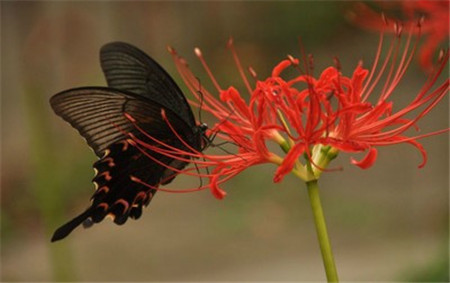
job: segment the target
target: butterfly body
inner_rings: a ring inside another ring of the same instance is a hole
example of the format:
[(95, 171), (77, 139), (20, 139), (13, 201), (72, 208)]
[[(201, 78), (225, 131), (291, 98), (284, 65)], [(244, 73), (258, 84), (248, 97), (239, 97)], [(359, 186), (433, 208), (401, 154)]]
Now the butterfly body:
[[(91, 199), (91, 205), (82, 213), (56, 230), (51, 241), (61, 240), (81, 224), (86, 227), (101, 221), (107, 216), (111, 216), (116, 224), (124, 224), (129, 217), (137, 219), (141, 216), (143, 207), (148, 205), (155, 194), (159, 185), (170, 183), (181, 169), (188, 165), (189, 156), (184, 156), (182, 161), (151, 150), (151, 146), (161, 146), (158, 142), (185, 151), (201, 151), (205, 146), (205, 126), (197, 124), (184, 95), (169, 75), (156, 62), (134, 46), (119, 41), (104, 46), (100, 51), (101, 64), (108, 83), (108, 87), (84, 87), (67, 90), (53, 96), (50, 102), (55, 113), (71, 124), (83, 136), (99, 158), (94, 164), (95, 175), (93, 181), (96, 189)], [(151, 145), (146, 147), (141, 144)]]

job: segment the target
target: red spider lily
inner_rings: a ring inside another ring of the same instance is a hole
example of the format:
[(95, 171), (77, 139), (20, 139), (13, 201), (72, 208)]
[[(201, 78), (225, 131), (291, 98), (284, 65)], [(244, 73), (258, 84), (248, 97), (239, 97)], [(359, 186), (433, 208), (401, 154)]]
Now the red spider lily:
[[(421, 31), (426, 39), (421, 48), (419, 56), (419, 63), (425, 70), (430, 71), (433, 65), (433, 55), (438, 53), (439, 47), (442, 43), (448, 44), (450, 20), (449, 15), (450, 2), (448, 0), (442, 1), (414, 1), (402, 0), (404, 1), (380, 2), (378, 3), (381, 9), (388, 13), (400, 9), (402, 20), (405, 26), (410, 25), (415, 25), (418, 17), (422, 17), (424, 24)], [(379, 31), (385, 29), (385, 24), (380, 21), (380, 15), (365, 4), (358, 3), (351, 15), (352, 21), (364, 28), (373, 29)], [(394, 21), (387, 22), (392, 26)]]
[[(251, 166), (263, 163), (281, 163), (281, 158), (267, 149), (265, 141), (269, 139), (277, 141), (280, 137), (278, 130), (284, 130), (277, 125), (275, 116), (270, 113), (270, 107), (264, 99), (251, 99), (249, 105), (244, 101), (236, 89), (232, 87), (224, 90), (219, 86), (202, 56), (200, 51), (196, 48), (196, 54), (200, 58), (216, 89), (220, 96), (220, 100), (216, 99), (207, 89), (199, 89), (198, 79), (192, 74), (183, 58), (179, 57), (173, 49), (168, 48), (175, 61), (178, 70), (186, 84), (195, 97), (197, 101), (189, 101), (192, 105), (201, 106), (202, 110), (212, 113), (219, 121), (209, 132), (213, 135), (221, 137), (224, 141), (238, 145), (238, 153), (221, 155), (207, 155), (191, 147), (173, 130), (174, 134), (178, 137), (189, 150), (184, 150), (172, 147), (150, 136), (140, 129), (143, 134), (154, 141), (157, 145), (148, 144), (132, 136), (133, 139), (138, 147), (145, 148), (184, 162), (192, 162), (196, 164), (196, 168), (180, 170), (161, 163), (146, 151), (142, 150), (147, 157), (176, 172), (210, 179), (209, 184), (198, 188), (180, 191), (169, 189), (163, 189), (148, 185), (135, 178), (134, 180), (155, 189), (174, 192), (182, 192), (195, 191), (209, 188), (215, 197), (222, 198), (227, 194), (218, 186)], [(211, 173), (204, 174), (193, 171), (206, 168), (212, 169)], [(173, 129), (169, 121), (162, 112), (163, 117), (169, 126)], [(128, 119), (134, 123), (134, 118), (127, 114)], [(245, 84), (249, 85), (246, 79)]]
[[(384, 35), (380, 34), (380, 40), (374, 62), (370, 71), (362, 67), (362, 63), (358, 64), (350, 78), (341, 74), (339, 65), (325, 69), (317, 79), (310, 75), (307, 60), (303, 59), (305, 68), (301, 68), (298, 60), (290, 56), (281, 62), (274, 68), (271, 76), (265, 80), (257, 80), (253, 88), (247, 79), (230, 40), (229, 46), (240, 74), (249, 93), (249, 102), (245, 101), (235, 87), (221, 88), (204, 59), (199, 49), (194, 50), (219, 95), (220, 101), (207, 90), (199, 87), (199, 81), (190, 70), (186, 62), (171, 47), (169, 50), (183, 79), (195, 98), (190, 104), (200, 107), (217, 118), (218, 122), (208, 133), (236, 145), (238, 149), (234, 154), (213, 155), (197, 151), (183, 141), (188, 150), (177, 149), (155, 139), (156, 145), (149, 145), (133, 137), (137, 145), (182, 161), (195, 163), (198, 169), (209, 168), (208, 173), (202, 174), (192, 168), (181, 170), (164, 165), (178, 173), (208, 178), (210, 183), (201, 187), (185, 191), (195, 191), (209, 188), (215, 197), (222, 199), (226, 194), (219, 186), (249, 167), (264, 163), (273, 163), (278, 165), (274, 178), (275, 183), (281, 181), (286, 174), (291, 173), (306, 181), (317, 179), (333, 156), (339, 151), (352, 152), (367, 152), (366, 158), (358, 162), (352, 159), (352, 163), (364, 169), (368, 168), (375, 162), (377, 155), (376, 147), (409, 142), (423, 154), (422, 168), (426, 162), (426, 153), (418, 139), (448, 131), (448, 129), (409, 137), (404, 132), (411, 128), (417, 128), (417, 122), (424, 116), (449, 92), (449, 78), (433, 89), (448, 60), (448, 51), (441, 53), (440, 63), (423, 86), (407, 106), (395, 112), (393, 103), (389, 99), (404, 76), (409, 65), (414, 56), (418, 40), (412, 43), (412, 35), (419, 32), (411, 29), (405, 44), (401, 45), (401, 27), (396, 26), (396, 35), (388, 46), (386, 58), (381, 61), (381, 55), (384, 44)], [(266, 143), (271, 141), (279, 144), (286, 153), (283, 158), (269, 150)], [(289, 80), (282, 79), (281, 75), (286, 69), (294, 67), (301, 71), (299, 75)], [(370, 102), (377, 86), (382, 86), (375, 102)], [(417, 112), (414, 118), (405, 118), (413, 112)], [(306, 156), (304, 164), (299, 161), (301, 156)], [(174, 190), (150, 187), (154, 189), (170, 191)], [(171, 127), (163, 111), (162, 116)], [(179, 140), (183, 139), (174, 131)]]
[[(368, 151), (367, 156), (359, 162), (352, 159), (352, 163), (364, 169), (368, 168), (375, 162), (377, 155), (376, 147), (402, 143), (409, 143), (416, 147), (423, 154), (423, 161), (418, 167), (423, 167), (426, 162), (426, 153), (418, 139), (448, 131), (450, 129), (409, 137), (403, 134), (412, 127), (417, 128), (416, 123), (432, 109), (449, 92), (449, 79), (445, 80), (442, 84), (432, 89), (448, 60), (448, 51), (441, 53), (439, 65), (429, 77), (426, 83), (409, 104), (396, 112), (393, 112), (393, 102), (388, 100), (404, 76), (413, 56), (419, 39), (412, 45), (411, 40), (411, 35), (418, 32), (411, 30), (402, 52), (400, 52), (400, 35), (402, 28), (397, 26), (396, 30), (397, 34), (389, 46), (386, 58), (380, 62), (380, 57), (383, 44), (383, 34), (381, 34), (379, 45), (371, 71), (363, 68), (361, 62), (356, 68), (352, 77), (346, 77), (341, 74), (339, 67), (330, 67), (324, 70), (317, 80), (309, 75), (302, 75), (286, 83), (289, 87), (298, 82), (307, 82), (308, 87), (301, 91), (291, 88), (277, 95), (274, 102), (283, 112), (300, 137), (293, 138), (297, 144), (304, 143), (308, 146), (317, 145), (329, 145), (340, 151), (355, 152)], [(290, 168), (303, 152), (291, 151), (285, 159), (286, 168)], [(372, 96), (377, 85), (383, 87), (375, 103), (371, 103), (367, 100)], [(416, 111), (415, 117), (410, 120), (404, 117), (411, 114)], [(337, 100), (334, 107), (331, 101), (333, 97)], [(314, 164), (314, 156), (310, 157), (315, 167), (321, 164)], [(298, 102), (286, 104), (289, 99)], [(293, 66), (299, 62), (291, 59)], [(316, 168), (315, 172), (320, 172), (323, 168)], [(286, 68), (289, 64), (284, 64), (282, 68)], [(420, 29), (420, 26), (414, 28)]]

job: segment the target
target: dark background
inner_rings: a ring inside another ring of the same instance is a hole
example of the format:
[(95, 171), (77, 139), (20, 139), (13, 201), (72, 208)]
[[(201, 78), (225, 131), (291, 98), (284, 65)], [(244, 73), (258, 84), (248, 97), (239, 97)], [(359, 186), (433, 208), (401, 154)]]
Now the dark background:
[[(270, 74), (273, 67), (288, 54), (299, 56), (298, 38), (301, 37), (307, 52), (314, 54), (316, 75), (332, 64), (334, 55), (339, 57), (344, 75), (350, 76), (360, 58), (369, 67), (376, 52), (378, 33), (361, 30), (346, 21), (345, 15), (352, 2), (53, 2), (1, 2), (2, 144), (1, 239), (2, 281), (139, 281), (326, 280), (304, 183), (290, 175), (280, 184), (273, 184), (272, 179), (276, 166), (266, 165), (250, 168), (224, 185), (229, 195), (222, 201), (215, 200), (208, 191), (189, 194), (158, 193), (139, 221), (130, 221), (120, 228), (107, 220), (89, 230), (77, 229), (65, 241), (49, 244), (54, 229), (86, 208), (93, 187), (90, 182), (95, 156), (73, 129), (52, 113), (48, 100), (56, 92), (78, 86), (105, 85), (98, 58), (99, 48), (106, 43), (117, 39), (137, 45), (161, 63), (181, 86), (186, 90), (166, 49), (167, 45), (174, 46), (189, 62), (196, 75), (207, 85), (207, 78), (193, 53), (193, 47), (200, 47), (222, 86), (235, 85), (244, 89), (225, 45), (231, 35), (244, 66), (253, 66), (261, 79)], [(377, 163), (369, 171), (350, 166), (348, 154), (341, 154), (332, 166), (344, 166), (344, 171), (323, 174), (320, 180), (324, 210), (341, 280), (349, 281), (448, 281), (448, 175), (449, 169), (448, 134), (421, 140), (429, 154), (428, 165), (422, 169), (417, 168), (421, 160), (419, 152), (407, 144), (380, 149)], [(393, 96), (398, 110), (415, 96), (427, 78), (414, 60), (408, 74)], [(448, 127), (448, 96), (443, 102), (419, 123), (423, 133)], [(180, 176), (175, 184), (198, 186), (198, 179)]]

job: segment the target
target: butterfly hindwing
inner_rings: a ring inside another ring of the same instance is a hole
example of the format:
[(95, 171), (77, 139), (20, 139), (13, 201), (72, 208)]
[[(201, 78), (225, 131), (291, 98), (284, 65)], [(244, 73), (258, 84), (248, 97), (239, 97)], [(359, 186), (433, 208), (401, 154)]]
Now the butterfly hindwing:
[[(130, 133), (139, 140), (150, 146), (157, 145), (149, 136), (177, 148), (188, 150), (178, 138), (174, 135), (174, 131), (188, 143), (195, 148), (200, 148), (198, 136), (179, 116), (163, 106), (140, 96), (125, 91), (102, 87), (87, 87), (68, 90), (55, 95), (51, 100), (51, 104), (55, 112), (79, 131), (100, 158), (94, 165), (96, 174), (93, 180), (96, 186), (96, 190), (92, 198), (92, 204), (87, 210), (57, 230), (52, 241), (61, 239), (82, 223), (86, 226), (102, 221), (106, 215), (112, 216), (116, 224), (123, 224), (130, 217), (136, 219), (140, 217), (143, 206), (147, 205), (156, 192), (155, 188), (161, 183), (169, 183), (175, 176), (168, 176), (168, 172), (174, 172), (166, 167), (176, 163), (178, 169), (184, 168), (188, 162), (181, 162), (155, 152), (144, 146), (137, 144), (128, 134)], [(148, 186), (133, 181), (132, 177), (137, 178)], [(135, 121), (134, 123), (125, 117), (125, 113), (131, 116)], [(163, 119), (162, 110), (165, 114), (167, 121)], [(169, 126), (169, 122), (173, 130)]]

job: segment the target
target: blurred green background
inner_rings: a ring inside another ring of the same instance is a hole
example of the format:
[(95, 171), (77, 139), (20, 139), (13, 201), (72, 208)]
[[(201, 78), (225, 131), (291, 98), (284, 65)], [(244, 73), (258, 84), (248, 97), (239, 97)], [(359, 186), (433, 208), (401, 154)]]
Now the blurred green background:
[[(223, 88), (231, 84), (242, 86), (230, 54), (224, 46), (231, 35), (244, 66), (252, 65), (261, 79), (269, 75), (273, 66), (288, 54), (299, 56), (298, 36), (308, 52), (314, 54), (316, 74), (333, 63), (334, 55), (341, 60), (343, 73), (349, 77), (360, 58), (370, 67), (379, 35), (351, 26), (343, 17), (351, 2), (46, 2), (7, 2), (1, 1), (2, 155), (1, 214), (1, 280), (6, 281), (241, 281), (283, 280), (296, 281), (326, 280), (323, 269), (305, 186), (296, 178), (289, 176), (280, 184), (271, 183), (275, 166), (265, 165), (251, 168), (224, 185), (229, 195), (219, 202), (207, 191), (189, 194), (158, 193), (139, 221), (129, 221), (122, 227), (106, 221), (88, 230), (77, 229), (65, 240), (50, 245), (50, 236), (56, 228), (80, 212), (88, 205), (93, 186), (90, 182), (95, 156), (74, 130), (51, 112), (48, 100), (56, 92), (78, 86), (105, 85), (98, 58), (99, 47), (108, 42), (118, 40), (134, 44), (159, 61), (186, 91), (165, 46), (171, 45), (190, 62), (191, 67), (207, 88), (208, 81), (193, 53), (193, 47), (200, 47)], [(371, 170), (361, 170), (350, 165), (348, 155), (341, 154), (332, 166), (344, 166), (343, 171), (324, 174), (321, 179), (322, 199), (340, 278), (345, 281), (448, 281), (449, 167), (448, 134), (422, 140), (429, 155), (428, 165), (422, 169), (417, 169), (421, 156), (412, 146), (402, 145), (380, 149), (378, 161)], [(395, 93), (395, 102), (404, 105), (414, 97), (427, 78), (414, 61), (406, 77)], [(424, 133), (448, 127), (448, 95), (419, 125)], [(174, 185), (186, 183), (192, 187), (198, 186), (198, 179), (180, 176)]]

